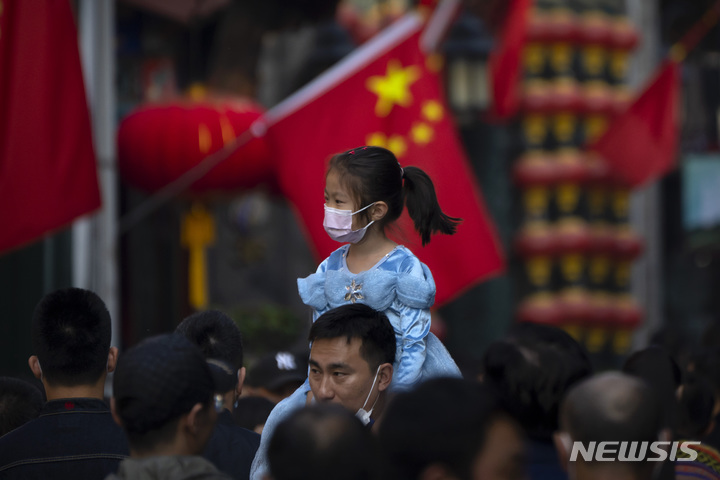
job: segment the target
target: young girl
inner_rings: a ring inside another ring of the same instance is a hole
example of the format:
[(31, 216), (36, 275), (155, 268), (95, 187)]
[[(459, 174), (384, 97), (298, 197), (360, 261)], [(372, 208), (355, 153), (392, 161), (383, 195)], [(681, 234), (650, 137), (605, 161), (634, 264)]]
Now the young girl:
[(386, 237), (386, 228), (398, 219), (406, 205), (424, 246), (435, 232), (453, 234), (460, 219), (449, 217), (442, 212), (437, 200), (432, 182), (424, 172), (416, 167), (401, 168), (394, 154), (383, 147), (358, 147), (337, 155), (331, 159), (326, 177), (324, 226), (331, 238), (348, 244), (342, 246), (321, 263), (316, 273), (297, 281), (302, 301), (314, 309), (313, 321), (328, 310), (350, 302), (360, 302), (385, 313), (394, 327), (397, 341), (397, 363), (394, 370), (393, 387), (395, 391), (409, 388), (421, 381), (436, 376), (459, 376), (459, 370), (445, 348), (430, 331), (430, 308), (434, 302), (435, 285), (430, 271), (411, 251)]
[[(313, 321), (328, 310), (349, 303), (361, 302), (386, 314), (395, 330), (397, 350), (391, 387), (393, 391), (404, 390), (432, 377), (461, 375), (457, 366), (443, 345), (430, 331), (430, 308), (434, 302), (435, 284), (430, 270), (408, 249), (395, 243), (386, 236), (386, 228), (398, 219), (406, 206), (424, 247), (434, 233), (453, 234), (460, 219), (449, 217), (443, 213), (438, 203), (432, 182), (425, 172), (416, 167), (402, 168), (392, 152), (380, 147), (364, 146), (332, 156), (326, 176), (324, 227), (330, 237), (340, 242), (347, 242), (322, 262), (315, 273), (298, 281), (299, 293), (304, 303), (313, 308)], [(307, 381), (293, 395), (277, 405), (268, 419), (250, 477), (258, 480), (266, 470), (266, 448), (275, 425), (291, 411), (304, 405), (310, 388)]]

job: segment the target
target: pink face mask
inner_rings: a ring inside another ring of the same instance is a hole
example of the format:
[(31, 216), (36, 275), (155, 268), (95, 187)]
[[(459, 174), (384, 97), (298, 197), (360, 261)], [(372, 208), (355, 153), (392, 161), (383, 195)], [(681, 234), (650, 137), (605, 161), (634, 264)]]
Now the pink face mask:
[(355, 212), (348, 210), (335, 209), (327, 206), (324, 207), (325, 213), (323, 225), (326, 231), (331, 238), (336, 241), (341, 242), (357, 243), (363, 238), (366, 231), (375, 221), (372, 221), (362, 228), (357, 230), (352, 230), (352, 216), (365, 210), (376, 203), (373, 203)]

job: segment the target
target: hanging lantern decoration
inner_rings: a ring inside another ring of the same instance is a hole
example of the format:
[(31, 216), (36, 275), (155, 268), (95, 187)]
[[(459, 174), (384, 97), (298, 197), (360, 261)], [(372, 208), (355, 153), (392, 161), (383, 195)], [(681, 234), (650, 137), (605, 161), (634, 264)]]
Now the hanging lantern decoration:
[(523, 215), (522, 223), (515, 240), (515, 250), (522, 259), (524, 266), (524, 277), (523, 298), (517, 310), (517, 320), (557, 326), (562, 319), (555, 291), (553, 266), (555, 258), (555, 241), (550, 208), (552, 191), (557, 175), (557, 165), (548, 150), (548, 139), (550, 134), (553, 105), (552, 83), (547, 75), (548, 62), (552, 59), (548, 41), (558, 30), (552, 26), (562, 23), (563, 15), (546, 2), (537, 1), (530, 12), (528, 40), (522, 56), (523, 80), (522, 112), (519, 121), (522, 151), (515, 163), (513, 171), (515, 183), (520, 189), (522, 199)]
[[(129, 184), (151, 193), (158, 191), (201, 163), (208, 156), (224, 148), (234, 148), (233, 143), (237, 137), (247, 131), (262, 114), (262, 109), (251, 101), (233, 99), (203, 101), (181, 100), (173, 103), (144, 105), (128, 115), (120, 124), (118, 135), (118, 165), (123, 179)], [(265, 182), (270, 182), (273, 168), (269, 148), (264, 138), (252, 136), (216, 166), (203, 175), (188, 188), (193, 200), (191, 207), (186, 211), (181, 222), (180, 242), (188, 254), (188, 303), (195, 309), (205, 309), (209, 303), (206, 258), (206, 249), (214, 243), (216, 235), (214, 217), (199, 198), (201, 193), (219, 190), (233, 191), (253, 187)]]
[[(249, 129), (262, 113), (262, 109), (255, 103), (248, 100), (208, 100), (200, 101), (183, 100), (172, 103), (145, 105), (132, 112), (121, 121), (118, 133), (118, 161), (120, 174), (127, 183), (145, 191), (154, 192), (175, 180), (202, 161), (207, 156), (231, 143), (238, 136)], [(212, 190), (231, 190), (254, 187), (261, 183), (270, 181), (273, 168), (269, 148), (264, 138), (255, 137), (189, 187), (189, 192), (200, 193)]]
[(513, 169), (513, 175), (522, 197), (522, 222), (515, 240), (515, 249), (525, 265), (524, 295), (516, 311), (519, 320), (560, 326), (585, 343), (594, 354), (603, 351), (610, 342), (618, 353), (628, 341), (629, 333), (643, 317), (629, 293), (628, 268), (640, 249), (639, 239), (628, 231), (627, 216), (614, 211), (618, 186), (612, 183), (609, 169), (600, 159), (584, 149), (584, 145), (604, 132), (613, 114), (624, 107), (629, 97), (625, 77), (630, 50), (637, 44), (637, 33), (624, 15), (624, 0), (536, 0), (529, 16), (526, 43), (522, 59), (523, 74), (521, 111), (518, 120), (521, 149)]

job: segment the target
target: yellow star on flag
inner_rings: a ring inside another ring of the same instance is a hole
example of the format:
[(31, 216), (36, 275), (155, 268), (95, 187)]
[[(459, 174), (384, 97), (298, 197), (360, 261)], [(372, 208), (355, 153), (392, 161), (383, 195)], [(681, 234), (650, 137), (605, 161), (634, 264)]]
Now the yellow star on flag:
[(387, 144), (387, 138), (385, 134), (381, 132), (375, 132), (367, 136), (366, 141), (366, 145), (371, 146), (376, 146), (385, 148)]
[(398, 135), (394, 135), (390, 137), (388, 143), (387, 148), (395, 154), (395, 156), (399, 158), (403, 156), (407, 149), (407, 144), (405, 140), (402, 136)]
[(378, 117), (386, 117), (391, 111), (394, 105), (398, 105), (404, 107), (408, 107), (412, 101), (412, 96), (409, 90), (410, 85), (420, 78), (420, 69), (416, 66), (410, 66), (403, 68), (400, 62), (396, 60), (390, 60), (387, 65), (386, 76), (373, 76), (368, 79), (365, 86), (379, 97), (375, 107), (375, 112)]
[(428, 144), (431, 140), (434, 132), (432, 128), (427, 124), (423, 122), (418, 122), (413, 125), (411, 132), (412, 138), (415, 143), (422, 145)]
[(422, 114), (424, 118), (432, 122), (436, 122), (443, 118), (443, 108), (439, 101), (433, 100), (429, 100), (423, 103), (422, 110)]

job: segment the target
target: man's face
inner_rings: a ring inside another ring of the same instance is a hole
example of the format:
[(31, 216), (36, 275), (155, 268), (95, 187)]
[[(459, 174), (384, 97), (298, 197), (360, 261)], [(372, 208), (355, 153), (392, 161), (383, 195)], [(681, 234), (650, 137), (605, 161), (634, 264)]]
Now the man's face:
[(522, 480), (526, 478), (524, 444), (522, 435), (519, 429), (513, 422), (506, 418), (501, 417), (494, 420), (488, 431), (487, 436), (480, 454), (476, 457), (473, 467), (472, 478), (486, 480)]
[[(309, 382), (314, 398), (321, 402), (327, 402), (338, 403), (354, 413), (362, 407), (371, 389), (376, 372), (371, 372), (370, 367), (360, 354), (361, 339), (353, 338), (349, 345), (345, 337), (331, 339), (318, 339), (313, 342), (309, 360), (310, 367)], [(368, 400), (366, 410), (371, 407), (376, 397), (377, 393)]]

